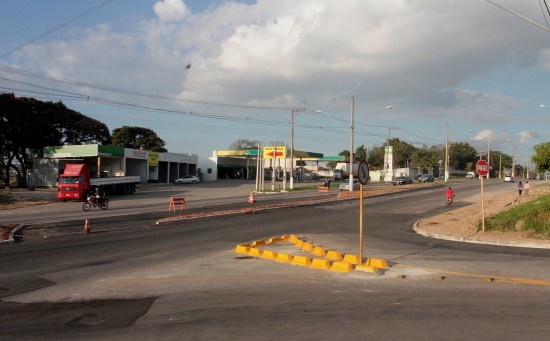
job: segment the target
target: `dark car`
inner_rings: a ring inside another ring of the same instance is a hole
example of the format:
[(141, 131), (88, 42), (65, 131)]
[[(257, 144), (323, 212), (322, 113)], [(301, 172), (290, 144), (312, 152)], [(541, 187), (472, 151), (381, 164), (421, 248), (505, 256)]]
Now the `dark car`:
[(423, 174), (418, 177), (418, 179), (419, 183), (434, 182), (434, 177), (432, 175), (428, 174)]
[(413, 182), (412, 178), (411, 178), (407, 176), (404, 176), (396, 178), (393, 181), (393, 185), (399, 185), (412, 184)]

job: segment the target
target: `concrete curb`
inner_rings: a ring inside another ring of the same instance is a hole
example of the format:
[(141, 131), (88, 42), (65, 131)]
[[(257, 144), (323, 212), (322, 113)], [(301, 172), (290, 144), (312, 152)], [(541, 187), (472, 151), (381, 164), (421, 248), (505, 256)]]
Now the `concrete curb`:
[(9, 235), (9, 239), (0, 241), (0, 244), (5, 243), (11, 243), (15, 242), (14, 234), (16, 237), (21, 229), (22, 230), (25, 226), (25, 224), (20, 224), (14, 228), (10, 233)]
[(413, 225), (413, 230), (418, 234), (430, 238), (458, 242), (489, 245), (501, 246), (516, 247), (529, 248), (550, 249), (550, 244), (544, 244), (529, 242), (508, 242), (485, 240), (481, 240), (477, 238), (467, 237), (456, 237), (442, 234), (434, 233), (429, 232), (422, 229), (417, 225), (423, 220), (417, 220)]

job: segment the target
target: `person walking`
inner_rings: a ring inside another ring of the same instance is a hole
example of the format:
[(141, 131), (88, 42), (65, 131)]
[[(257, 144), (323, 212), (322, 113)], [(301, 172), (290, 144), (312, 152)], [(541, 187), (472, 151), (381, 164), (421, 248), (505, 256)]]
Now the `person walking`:
[(519, 181), (518, 186), (518, 191), (520, 196), (521, 196), (523, 187), (522, 181)]
[(527, 180), (524, 186), (526, 196), (528, 194), (531, 187), (531, 186)]
[(450, 187), (446, 190), (447, 206), (447, 207), (451, 207), (452, 203), (453, 203), (453, 199), (455, 195), (455, 194), (451, 187)]

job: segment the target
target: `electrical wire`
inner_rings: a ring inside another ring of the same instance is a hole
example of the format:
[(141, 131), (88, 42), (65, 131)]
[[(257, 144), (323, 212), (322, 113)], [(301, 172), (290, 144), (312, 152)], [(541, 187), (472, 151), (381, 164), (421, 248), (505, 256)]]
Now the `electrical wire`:
[(534, 25), (544, 30), (545, 31), (550, 33), (550, 29), (545, 27), (526, 17), (521, 15), (520, 14), (509, 9), (490, 0), (484, 0), (510, 13)]
[(107, 0), (93, 7), (62, 23), (32, 39), (4, 53), (0, 54), (0, 58), (3, 58), (22, 48), (31, 44), (57, 31), (75, 21), (103, 7), (110, 3), (116, 0)]

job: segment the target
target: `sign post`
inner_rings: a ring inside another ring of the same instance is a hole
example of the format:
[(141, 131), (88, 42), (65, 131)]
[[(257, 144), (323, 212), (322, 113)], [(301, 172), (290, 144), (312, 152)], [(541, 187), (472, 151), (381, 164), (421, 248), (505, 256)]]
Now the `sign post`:
[(360, 234), (359, 239), (360, 239), (359, 244), (359, 256), (361, 264), (363, 263), (363, 186), (368, 182), (369, 176), (369, 167), (366, 161), (364, 160), (359, 163), (358, 168), (358, 177), (360, 184), (360, 214), (359, 221), (360, 219), (359, 234)]
[(476, 171), (480, 178), (481, 182), (481, 204), (482, 226), (482, 232), (485, 233), (485, 224), (484, 203), (484, 178), (488, 173), (490, 168), (488, 162), (484, 160), (479, 160), (476, 164)]

